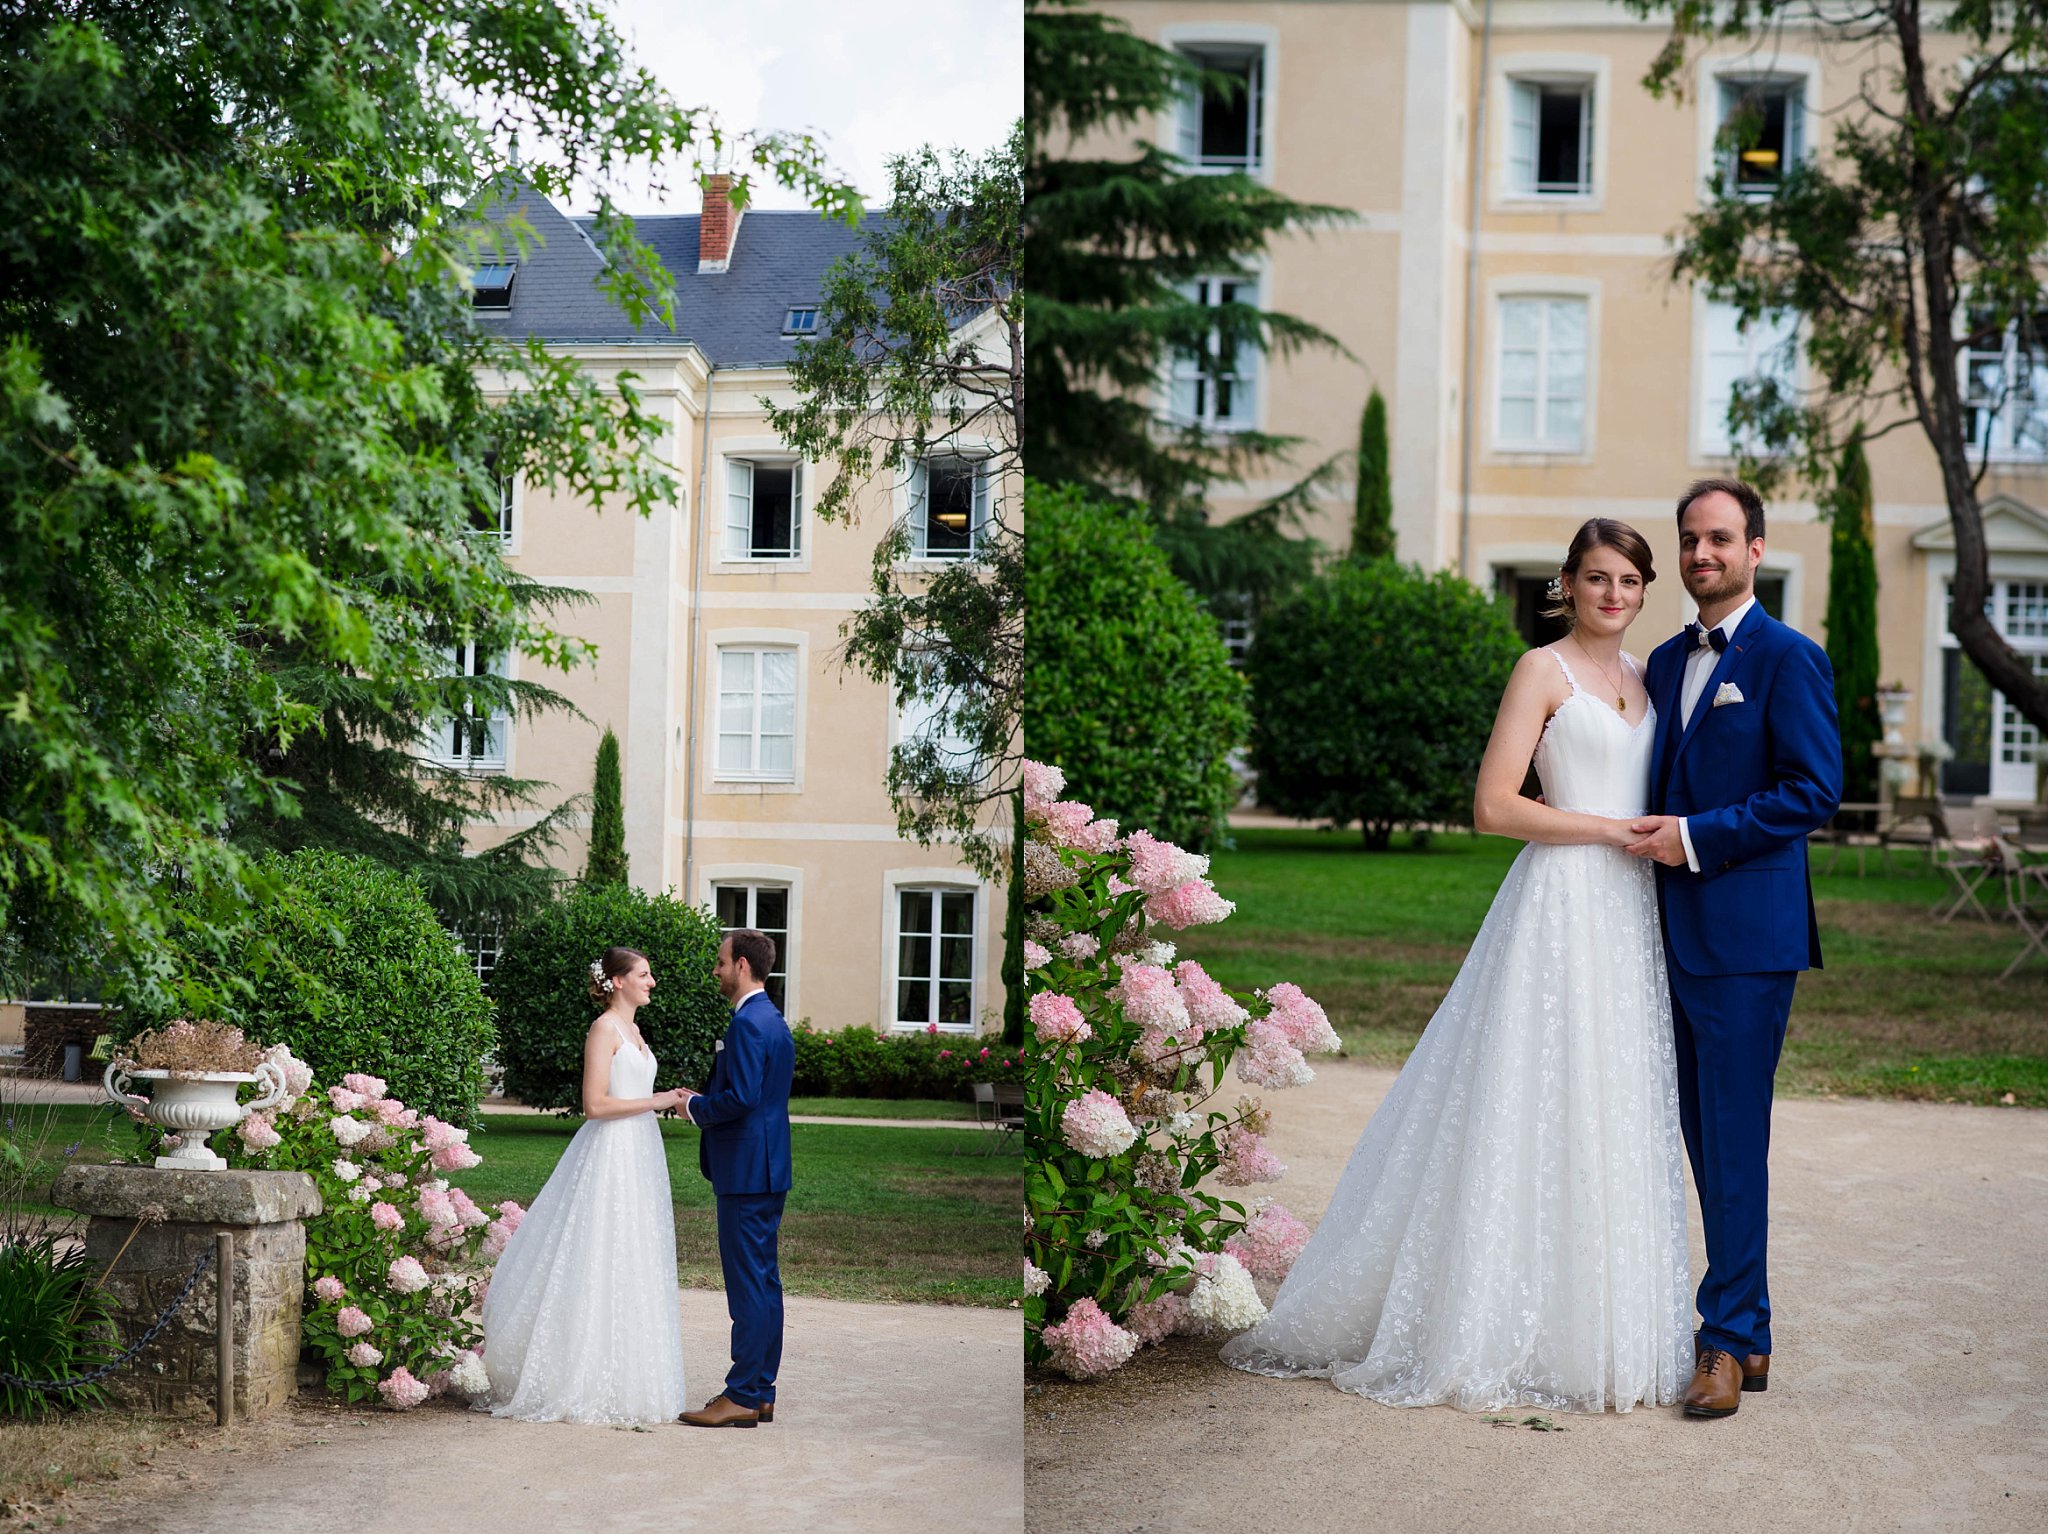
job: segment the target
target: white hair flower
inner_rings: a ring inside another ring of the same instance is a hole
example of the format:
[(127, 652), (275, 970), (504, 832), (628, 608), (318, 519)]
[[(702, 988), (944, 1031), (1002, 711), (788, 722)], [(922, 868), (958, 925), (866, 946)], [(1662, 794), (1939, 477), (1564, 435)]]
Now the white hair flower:
[(592, 960), (590, 967), (592, 982), (604, 992), (608, 994), (614, 990), (614, 982), (612, 978), (606, 975), (603, 970), (602, 960)]

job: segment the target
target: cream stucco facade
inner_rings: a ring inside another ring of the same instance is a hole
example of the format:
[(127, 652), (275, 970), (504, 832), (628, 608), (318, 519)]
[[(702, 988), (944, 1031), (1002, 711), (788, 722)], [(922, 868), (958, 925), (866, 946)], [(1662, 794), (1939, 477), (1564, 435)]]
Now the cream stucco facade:
[[(1605, 0), (1496, 0), (1482, 81), (1482, 7), (1434, 0), (1102, 0), (1140, 35), (1201, 55), (1255, 82), (1241, 123), (1224, 114), (1220, 134), (1242, 136), (1253, 173), (1294, 198), (1351, 209), (1341, 224), (1274, 241), (1257, 273), (1259, 303), (1323, 325), (1352, 355), (1315, 352), (1256, 364), (1246, 423), (1303, 439), (1289, 463), (1212, 501), (1227, 516), (1278, 492), (1313, 465), (1353, 449), (1367, 391), (1376, 384), (1389, 405), (1398, 554), (1519, 597), (1524, 614), (1585, 516), (1622, 517), (1647, 533), (1663, 564), (1631, 648), (1644, 652), (1693, 613), (1675, 575), (1674, 497), (1693, 478), (1730, 471), (1720, 402), (1758, 339), (1741, 336), (1691, 287), (1672, 283), (1670, 238), (1719, 174), (1713, 139), (1731, 90), (1782, 101), (1784, 154), (1829, 154), (1833, 119), (1877, 62), (1870, 50), (1788, 26), (1765, 44), (1719, 44), (1691, 71), (1683, 101), (1653, 99), (1640, 83), (1668, 30)], [(1946, 770), (1950, 792), (2010, 801), (2036, 797), (2035, 732), (1985, 690), (1945, 632), (1946, 580), (1954, 565), (1936, 461), (1910, 428), (1873, 444), (1883, 679), (1910, 689), (1906, 739), (1948, 738), (1962, 753)], [(1995, 457), (1983, 487), (1999, 622), (2048, 675), (2048, 435)], [(1822, 638), (1829, 535), (1811, 500), (1783, 499), (1770, 507), (1766, 599), (1787, 622)], [(1350, 537), (1352, 486), (1330, 485), (1309, 531), (1339, 549)], [(1183, 114), (1164, 114), (1152, 131), (1165, 146), (1210, 152)], [(1468, 136), (1480, 118), (1485, 107), (1476, 231)], [(1467, 312), (1476, 316), (1467, 410)], [(1929, 44), (1946, 63), (1961, 47), (1946, 36)]]
[[(1001, 1019), (1004, 892), (966, 867), (949, 844), (921, 847), (899, 837), (883, 777), (902, 722), (888, 687), (840, 665), (841, 625), (868, 600), (872, 555), (885, 530), (909, 510), (904, 488), (877, 482), (860, 491), (851, 521), (821, 521), (809, 504), (837, 466), (807, 464), (792, 554), (771, 558), (727, 546), (731, 462), (794, 462), (766, 419), (761, 398), (794, 404), (786, 369), (775, 365), (718, 365), (692, 340), (553, 341), (606, 388), (627, 371), (643, 404), (665, 419), (665, 438), (651, 448), (673, 472), (675, 500), (644, 517), (515, 482), (503, 539), (509, 567), (538, 581), (586, 593), (588, 602), (555, 611), (552, 626), (596, 645), (596, 662), (562, 673), (515, 655), (510, 671), (545, 682), (582, 711), (512, 724), (501, 770), (555, 784), (558, 798), (588, 790), (600, 733), (609, 726), (620, 740), (630, 881), (717, 909), (722, 889), (744, 918), (779, 937), (784, 1013), (822, 1028), (939, 1026), (946, 1031), (996, 1029)], [(790, 738), (742, 769), (721, 753), (721, 681), (728, 656), (753, 679), (745, 696), (723, 688), (729, 750), (785, 732)], [(580, 870), (587, 848), (587, 817), (575, 820), (556, 857), (565, 873)], [(531, 816), (473, 825), (473, 845), (488, 846)], [(684, 300), (699, 306), (718, 302), (723, 289), (700, 279)], [(794, 685), (787, 732), (773, 722), (785, 678)], [(944, 927), (927, 946), (915, 942), (917, 923)], [(814, 286), (790, 293), (791, 302), (816, 302)], [(679, 302), (678, 332), (688, 335), (692, 317)], [(503, 392), (507, 379), (486, 376), (486, 391)], [(744, 239), (731, 257), (736, 269), (749, 253)]]

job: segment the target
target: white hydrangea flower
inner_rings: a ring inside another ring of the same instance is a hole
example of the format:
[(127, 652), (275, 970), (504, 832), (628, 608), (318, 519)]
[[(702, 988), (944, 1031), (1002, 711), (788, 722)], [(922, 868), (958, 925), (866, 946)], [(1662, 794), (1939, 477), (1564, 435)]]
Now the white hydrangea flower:
[(353, 1148), (370, 1134), (372, 1126), (348, 1114), (333, 1116), (330, 1121), (330, 1129), (338, 1143), (346, 1148)]
[(1199, 1278), (1186, 1300), (1190, 1317), (1212, 1331), (1237, 1331), (1253, 1326), (1266, 1319), (1267, 1309), (1258, 1294), (1252, 1276), (1233, 1255), (1220, 1253), (1205, 1254), (1204, 1262), (1211, 1265), (1209, 1273)]
[(373, 1195), (371, 1190), (359, 1183), (348, 1189), (348, 1197), (353, 1201), (359, 1203), (367, 1203), (372, 1199)]
[(347, 1158), (339, 1158), (331, 1163), (331, 1170), (334, 1176), (345, 1183), (353, 1183), (361, 1176), (360, 1168)]

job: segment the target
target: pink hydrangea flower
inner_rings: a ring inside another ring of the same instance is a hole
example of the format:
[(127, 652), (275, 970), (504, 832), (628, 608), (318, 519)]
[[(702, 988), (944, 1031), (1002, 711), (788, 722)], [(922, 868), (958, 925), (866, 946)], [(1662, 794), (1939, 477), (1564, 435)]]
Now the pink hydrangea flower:
[(1023, 953), (1024, 967), (1028, 970), (1043, 968), (1051, 963), (1051, 952), (1042, 945), (1027, 938), (1023, 945)]
[(1054, 992), (1041, 992), (1030, 997), (1027, 1010), (1040, 1043), (1061, 1044), (1085, 1042), (1092, 1037), (1092, 1030), (1077, 1005), (1070, 997)]
[(1225, 1241), (1224, 1250), (1235, 1258), (1257, 1279), (1283, 1280), (1309, 1240), (1309, 1228), (1278, 1203), (1263, 1202), (1240, 1233)]
[(1228, 1186), (1245, 1186), (1279, 1180), (1285, 1174), (1286, 1166), (1267, 1146), (1262, 1136), (1239, 1124), (1225, 1131), (1221, 1139), (1222, 1160), (1216, 1174), (1218, 1182)]
[(1086, 1156), (1101, 1158), (1119, 1154), (1135, 1142), (1136, 1132), (1122, 1104), (1114, 1097), (1098, 1089), (1090, 1089), (1079, 1098), (1069, 1102), (1062, 1112), (1062, 1134), (1069, 1145)]
[(367, 1341), (361, 1341), (352, 1345), (346, 1352), (345, 1356), (352, 1365), (359, 1367), (374, 1367), (383, 1361), (383, 1352)]
[(1176, 930), (1193, 926), (1221, 922), (1231, 915), (1235, 908), (1234, 903), (1220, 896), (1206, 879), (1193, 879), (1147, 899), (1145, 906), (1146, 915), (1155, 923)]
[(403, 1227), (404, 1219), (402, 1213), (394, 1206), (379, 1199), (371, 1205), (370, 1213), (373, 1223), (379, 1230), (394, 1231)]
[(330, 1104), (337, 1112), (344, 1113), (352, 1112), (363, 1105), (365, 1100), (360, 1094), (340, 1085), (329, 1087), (327, 1094)]
[(1183, 961), (1174, 968), (1174, 974), (1181, 997), (1191, 1020), (1204, 1034), (1231, 1029), (1242, 1023), (1247, 1015), (1245, 1009), (1227, 994), (1219, 983), (1212, 978), (1194, 961)]
[(498, 1205), (498, 1218), (512, 1230), (517, 1230), (527, 1211), (517, 1202), (507, 1200)]
[(481, 1248), (484, 1254), (494, 1261), (501, 1256), (506, 1248), (513, 1232), (500, 1221), (493, 1221), (486, 1229)]
[(428, 1398), (430, 1388), (401, 1366), (377, 1386), (379, 1393), (393, 1409), (408, 1410), (417, 1406)]
[(413, 1293), (425, 1288), (431, 1283), (430, 1277), (417, 1259), (408, 1254), (395, 1259), (387, 1268), (387, 1282), (394, 1291), (401, 1293)]
[(1156, 1299), (1133, 1306), (1122, 1323), (1143, 1345), (1155, 1344), (1163, 1341), (1184, 1323), (1186, 1316), (1185, 1298), (1170, 1291)]
[(342, 1337), (358, 1337), (371, 1330), (373, 1324), (370, 1317), (359, 1308), (351, 1306), (343, 1309), (336, 1315), (336, 1328)]
[(324, 1275), (315, 1281), (312, 1287), (317, 1298), (323, 1303), (331, 1304), (340, 1300), (345, 1295), (345, 1287), (340, 1279), (332, 1275)]
[(1076, 962), (1086, 962), (1095, 958), (1100, 949), (1100, 942), (1094, 935), (1085, 933), (1076, 933), (1063, 938), (1060, 943), (1061, 951)]
[(1272, 1009), (1265, 1021), (1280, 1032), (1297, 1049), (1304, 1053), (1333, 1053), (1342, 1046), (1322, 1008), (1292, 983), (1282, 981), (1265, 992)]
[(1073, 1304), (1062, 1322), (1044, 1329), (1041, 1336), (1050, 1353), (1049, 1364), (1076, 1379), (1088, 1379), (1102, 1376), (1125, 1364), (1137, 1348), (1137, 1338), (1111, 1320), (1092, 1298), (1084, 1297)]
[(248, 1148), (255, 1151), (267, 1150), (275, 1147), (281, 1143), (281, 1138), (274, 1125), (274, 1120), (270, 1112), (246, 1114), (237, 1127), (237, 1134)]
[(1132, 882), (1148, 896), (1163, 895), (1179, 886), (1203, 878), (1209, 866), (1209, 857), (1189, 852), (1172, 843), (1159, 840), (1144, 830), (1137, 830), (1124, 837), (1122, 845), (1132, 858)]
[(460, 1171), (479, 1165), (482, 1158), (465, 1143), (451, 1143), (434, 1152), (431, 1159), (432, 1165), (440, 1171)]
[(1262, 1019), (1253, 1022), (1246, 1031), (1246, 1045), (1235, 1057), (1234, 1068), (1240, 1080), (1252, 1085), (1275, 1089), (1306, 1085), (1314, 1076), (1300, 1052), (1277, 1027)]
[(383, 1098), (387, 1093), (387, 1083), (381, 1078), (361, 1073), (348, 1073), (342, 1077), (342, 1087), (368, 1100)]
[(1041, 819), (1045, 809), (1058, 799), (1065, 786), (1065, 777), (1062, 769), (1033, 761), (1025, 761), (1021, 772), (1026, 819)]
[(419, 1197), (419, 1208), (422, 1218), (433, 1226), (458, 1226), (460, 1219), (449, 1193), (429, 1188), (422, 1191)]
[(421, 1117), (419, 1123), (424, 1132), (426, 1146), (429, 1151), (438, 1151), (451, 1144), (467, 1142), (467, 1132), (428, 1114)]
[(458, 1222), (467, 1229), (488, 1225), (490, 1218), (461, 1188), (451, 1188), (447, 1194)]
[(1187, 1008), (1169, 973), (1159, 967), (1127, 961), (1122, 967), (1119, 982), (1109, 993), (1121, 1006), (1127, 1018), (1145, 1028), (1168, 1032), (1178, 1032), (1185, 1029), (1190, 1022)]
[(373, 1101), (367, 1105), (377, 1118), (380, 1123), (388, 1127), (397, 1127), (408, 1111), (403, 1103), (396, 1099), (387, 1097)]

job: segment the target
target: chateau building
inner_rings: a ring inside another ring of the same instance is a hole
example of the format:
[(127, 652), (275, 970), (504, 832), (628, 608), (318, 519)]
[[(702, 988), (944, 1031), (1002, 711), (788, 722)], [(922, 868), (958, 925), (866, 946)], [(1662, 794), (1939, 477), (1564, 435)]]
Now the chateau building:
[[(1676, 574), (1675, 496), (1692, 479), (1733, 469), (1724, 413), (1736, 379), (1766, 370), (1806, 383), (1797, 327), (1786, 321), (1738, 329), (1732, 309), (1671, 278), (1671, 238), (1715, 181), (1764, 194), (1792, 162), (1829, 153), (1833, 124), (1880, 59), (1792, 23), (1759, 42), (1717, 43), (1688, 73), (1682, 99), (1653, 99), (1640, 83), (1669, 30), (1603, 0), (1146, 0), (1100, 0), (1139, 33), (1237, 78), (1237, 89), (1185, 102), (1143, 130), (1203, 169), (1244, 171), (1295, 198), (1351, 210), (1339, 225), (1276, 240), (1250, 275), (1217, 273), (1195, 290), (1208, 302), (1251, 301), (1317, 322), (1352, 353), (1183, 358), (1159, 383), (1160, 412), (1222, 430), (1251, 427), (1302, 438), (1291, 462), (1214, 497), (1215, 514), (1234, 515), (1279, 492), (1314, 465), (1355, 448), (1360, 413), (1375, 384), (1389, 404), (1398, 556), (1431, 568), (1452, 567), (1509, 598), (1531, 643), (1544, 639), (1539, 599), (1574, 529), (1589, 514), (1624, 518), (1648, 534), (1662, 564), (1632, 649), (1645, 652), (1693, 614)], [(1945, 621), (1954, 551), (1935, 456), (1914, 429), (1873, 443), (1883, 680), (1909, 690), (1904, 738), (1947, 743), (1943, 789), (1960, 797), (2029, 802), (2041, 793), (2037, 734), (1963, 659)], [(1983, 487), (1995, 623), (2048, 676), (2048, 357), (2007, 337), (1967, 356), (1973, 430), (1991, 465)], [(1826, 606), (1828, 531), (1809, 499), (1774, 502), (1759, 596), (1770, 611), (1818, 639)], [(1331, 486), (1309, 530), (1334, 548), (1349, 542), (1352, 490)], [(1716, 130), (1737, 109), (1760, 114), (1761, 142), (1732, 162), (1715, 149)], [(1929, 47), (1960, 58), (1961, 42), (1942, 34)], [(1481, 132), (1476, 200), (1470, 141)]]

